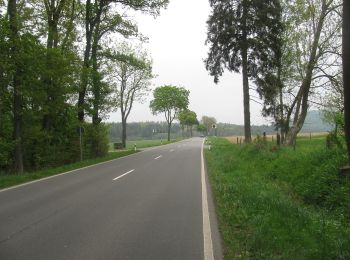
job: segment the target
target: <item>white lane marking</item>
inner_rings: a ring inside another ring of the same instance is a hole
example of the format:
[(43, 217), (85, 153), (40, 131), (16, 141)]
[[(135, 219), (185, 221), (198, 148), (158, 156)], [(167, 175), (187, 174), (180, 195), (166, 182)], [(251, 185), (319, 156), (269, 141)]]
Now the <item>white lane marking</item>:
[(214, 260), (213, 249), (211, 230), (210, 223), (208, 204), (207, 192), (206, 183), (205, 171), (204, 162), (203, 147), (204, 149), (204, 141), (202, 142), (201, 153), (201, 172), (202, 194), (202, 202), (203, 222), (203, 226), (204, 258), (206, 260)]
[(113, 181), (117, 180), (133, 172), (134, 171), (136, 170), (134, 169), (131, 170), (113, 179)]
[[(77, 172), (86, 169), (90, 168), (104, 164), (110, 163), (115, 161), (124, 159), (128, 157), (136, 156), (139, 154), (149, 151), (154, 150), (159, 148), (161, 146), (156, 146), (154, 147), (148, 148), (139, 152), (135, 153), (125, 156), (114, 159), (99, 163), (83, 167), (69, 171), (50, 176), (39, 179), (24, 183), (16, 185), (6, 188), (0, 189), (0, 193), (3, 192), (15, 189), (26, 186), (32, 184), (44, 181), (68, 174)], [(174, 143), (169, 143), (171, 144), (166, 144), (161, 147), (174, 145)], [(186, 140), (182, 140), (178, 142), (175, 143), (180, 143), (188, 141)]]
[(32, 184), (44, 181), (55, 178), (61, 176), (73, 173), (86, 169), (90, 168), (104, 164), (110, 163), (115, 161), (123, 159), (137, 155), (143, 152), (143, 151), (135, 153), (125, 156), (124, 156), (114, 159), (99, 163), (83, 167), (69, 171), (46, 177), (28, 182), (20, 184), (6, 188), (2, 189), (0, 189), (0, 193), (3, 192), (15, 189)]
[(157, 160), (163, 157), (162, 156), (161, 154), (160, 156), (159, 156), (153, 159)]
[(174, 149), (172, 149), (168, 152), (174, 152)]

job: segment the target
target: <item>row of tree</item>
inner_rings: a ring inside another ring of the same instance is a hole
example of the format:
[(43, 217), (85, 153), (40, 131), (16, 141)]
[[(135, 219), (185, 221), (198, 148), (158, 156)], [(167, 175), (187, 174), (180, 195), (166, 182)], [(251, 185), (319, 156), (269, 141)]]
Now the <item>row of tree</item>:
[(309, 108), (315, 104), (324, 109), (333, 112), (330, 114), (342, 113), (343, 109), (342, 55), (341, 49), (342, 45), (342, 0), (316, 0), (312, 1), (298, 0), (269, 0), (265, 1), (255, 0), (216, 1), (210, 0), (212, 11), (208, 21), (208, 34), (207, 43), (210, 47), (209, 53), (205, 63), (207, 69), (217, 83), (224, 70), (235, 72), (242, 72), (243, 84), (245, 136), (245, 142), (251, 142), (250, 109), (250, 100), (256, 101), (250, 90), (255, 89), (262, 101), (263, 109), (263, 115), (272, 118), (282, 137), (282, 141), (292, 145), (295, 141), (297, 134), (303, 126)]
[(138, 31), (137, 25), (129, 17), (129, 12), (139, 11), (155, 16), (168, 4), (167, 0), (9, 0), (0, 2), (0, 170), (20, 172), (41, 167), (46, 167), (74, 161), (79, 158), (79, 139), (78, 132), (84, 132), (85, 156), (92, 157), (104, 155), (108, 149), (107, 127), (101, 122), (106, 113), (113, 109), (119, 108), (125, 124), (133, 104), (146, 91), (152, 77), (151, 59), (141, 50), (120, 42), (123, 37), (140, 41), (145, 40)]

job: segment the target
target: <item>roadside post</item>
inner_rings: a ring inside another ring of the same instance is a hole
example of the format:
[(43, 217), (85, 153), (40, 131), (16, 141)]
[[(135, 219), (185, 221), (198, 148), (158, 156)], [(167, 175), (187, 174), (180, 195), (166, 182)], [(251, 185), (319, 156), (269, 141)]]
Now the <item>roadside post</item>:
[(213, 124), (212, 127), (213, 130), (213, 134), (216, 138), (217, 135), (216, 124)]

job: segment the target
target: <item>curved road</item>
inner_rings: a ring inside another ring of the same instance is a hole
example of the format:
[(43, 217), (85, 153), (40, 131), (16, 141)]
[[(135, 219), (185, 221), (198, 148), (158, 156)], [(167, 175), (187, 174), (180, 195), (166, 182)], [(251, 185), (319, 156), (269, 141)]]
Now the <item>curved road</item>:
[[(25, 185), (0, 191), (0, 259), (192, 259), (206, 259), (221, 258), (221, 254), (216, 223), (209, 194), (209, 208), (212, 234), (206, 222), (205, 203), (205, 194), (202, 195), (201, 160), (202, 139), (195, 138), (181, 142), (146, 150), (137, 154)], [(211, 236), (214, 242), (214, 254), (211, 250)]]

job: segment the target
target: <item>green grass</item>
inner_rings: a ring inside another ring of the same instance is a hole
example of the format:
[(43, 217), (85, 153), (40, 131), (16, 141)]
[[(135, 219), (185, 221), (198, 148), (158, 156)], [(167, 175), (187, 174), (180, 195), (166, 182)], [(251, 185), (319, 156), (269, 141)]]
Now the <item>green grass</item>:
[(110, 153), (105, 157), (95, 159), (85, 160), (81, 162), (78, 162), (58, 167), (45, 169), (34, 172), (19, 174), (15, 174), (17, 175), (12, 174), (4, 175), (5, 174), (0, 175), (0, 189), (20, 184), (31, 181), (50, 176), (77, 169), (88, 166), (107, 161), (115, 159), (135, 153), (135, 151), (131, 150), (122, 151)]
[[(155, 139), (157, 140), (137, 140), (133, 141), (131, 140), (126, 142), (126, 149), (133, 149), (135, 144), (136, 144), (137, 149), (141, 148), (145, 148), (157, 146), (163, 145), (179, 141), (181, 139), (172, 140), (169, 142), (166, 140), (161, 140)], [(110, 151), (114, 151), (113, 144), (114, 143), (110, 143)]]
[(350, 179), (337, 176), (339, 169), (346, 161), (345, 152), (341, 150), (325, 150), (325, 138), (315, 138), (311, 140), (304, 138), (298, 140), (296, 151), (288, 147), (278, 149), (270, 145), (257, 144), (241, 146), (230, 144), (226, 139), (211, 139), (212, 145), (211, 151), (206, 151), (206, 157), (209, 176), (214, 194), (226, 259), (350, 259)]

